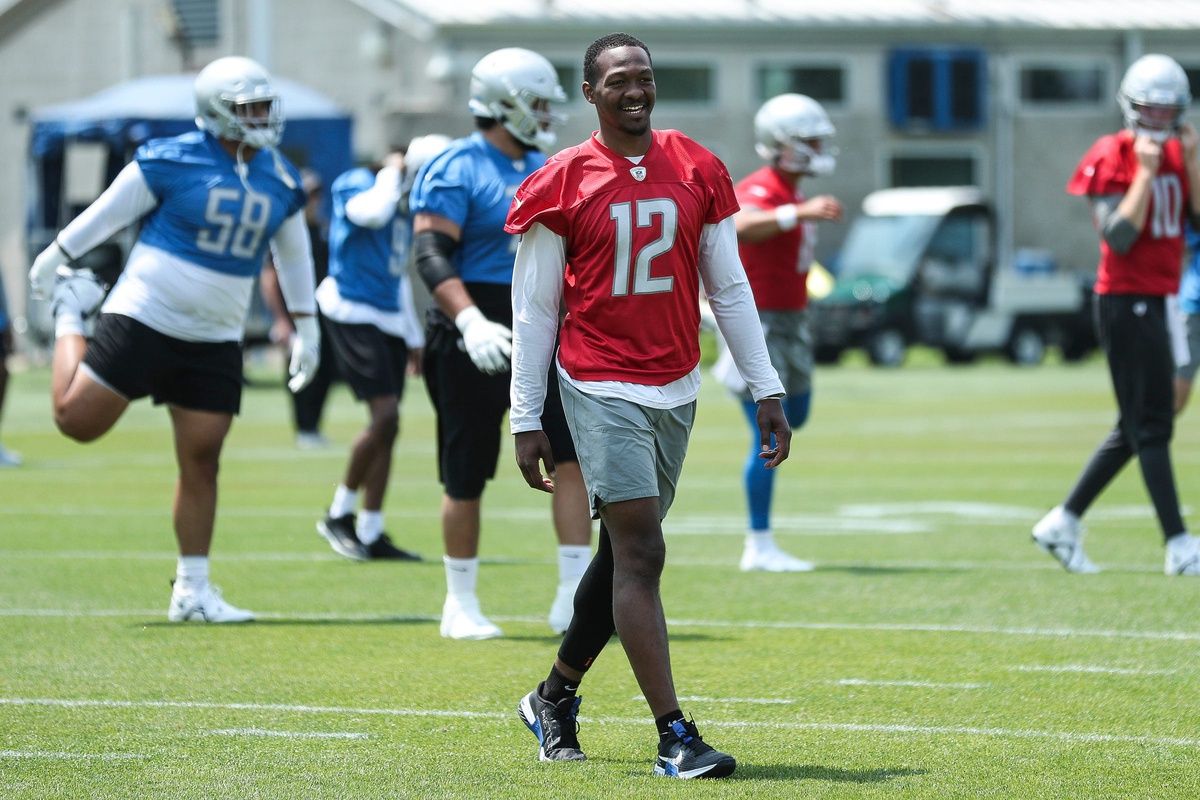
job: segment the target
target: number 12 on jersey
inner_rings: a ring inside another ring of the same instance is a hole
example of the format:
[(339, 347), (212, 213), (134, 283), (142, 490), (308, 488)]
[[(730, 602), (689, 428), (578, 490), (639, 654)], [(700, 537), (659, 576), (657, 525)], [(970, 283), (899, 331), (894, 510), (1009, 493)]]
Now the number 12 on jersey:
[[(609, 208), (610, 216), (616, 226), (613, 285), (612, 296), (624, 296), (672, 292), (674, 277), (651, 277), (652, 260), (670, 251), (675, 242), (678, 220), (678, 210), (674, 202), (667, 198), (653, 198), (612, 204)], [(661, 227), (659, 236), (639, 249), (635, 257), (632, 252), (635, 214), (637, 228), (647, 228), (653, 225), (653, 218), (659, 216)]]

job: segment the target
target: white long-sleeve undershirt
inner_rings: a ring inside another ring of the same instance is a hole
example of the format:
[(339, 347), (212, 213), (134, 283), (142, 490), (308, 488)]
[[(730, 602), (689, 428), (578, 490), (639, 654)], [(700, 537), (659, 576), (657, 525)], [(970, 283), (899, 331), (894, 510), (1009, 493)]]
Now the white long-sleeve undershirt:
[(316, 314), (315, 292), (315, 270), (310, 239), (303, 208), (286, 219), (278, 229), (271, 241), (272, 260), (276, 268), (280, 289), (289, 312), (293, 314)]
[[(513, 433), (541, 429), (540, 419), (546, 395), (546, 381), (557, 331), (566, 259), (564, 239), (537, 223), (521, 237), (515, 261), (513, 284), (513, 339), (510, 428)], [(783, 387), (769, 359), (753, 297), (738, 255), (736, 233), (731, 217), (718, 223), (703, 226), (697, 267), (717, 323), (755, 400), (783, 393)], [(678, 380), (659, 386), (613, 381), (577, 381), (558, 366), (559, 375), (583, 393), (624, 399), (653, 408), (672, 408), (695, 400), (700, 386), (699, 366)]]
[(372, 229), (378, 229), (391, 222), (395, 215), (402, 195), (402, 187), (403, 171), (396, 167), (383, 167), (376, 175), (374, 185), (369, 189), (360, 192), (346, 201), (345, 209), (347, 218), (355, 225)]
[(150, 212), (158, 205), (158, 201), (146, 182), (138, 163), (134, 161), (126, 165), (103, 193), (58, 234), (57, 241), (66, 254), (77, 259), (106, 241), (116, 233), (132, 224)]

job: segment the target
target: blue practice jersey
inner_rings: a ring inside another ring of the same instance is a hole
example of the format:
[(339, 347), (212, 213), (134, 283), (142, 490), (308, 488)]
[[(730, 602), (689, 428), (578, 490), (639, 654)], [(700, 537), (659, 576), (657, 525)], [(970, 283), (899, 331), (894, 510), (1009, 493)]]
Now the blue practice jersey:
[(418, 175), (410, 200), (412, 213), (429, 213), (447, 218), (461, 227), (461, 240), (453, 255), (452, 263), (463, 281), (496, 284), (511, 284), (517, 241), (517, 237), (505, 233), (503, 229), (513, 196), (524, 179), (545, 163), (546, 155), (534, 150), (515, 163), (477, 132), (468, 137), (454, 141), (448, 148), (425, 165)]
[(1186, 228), (1185, 241), (1189, 255), (1186, 261), (1179, 292), (1181, 310), (1188, 314), (1200, 314), (1200, 232), (1193, 228), (1189, 223)]
[(237, 164), (210, 133), (195, 131), (172, 138), (152, 140), (141, 146), (134, 155), (146, 182), (159, 204), (146, 218), (138, 240), (194, 264), (226, 274), (246, 277), (258, 274), (269, 242), (282, 223), (306, 204), (299, 174), (295, 167), (280, 158), (295, 184), (290, 188), (276, 171), (276, 156), (265, 150), (259, 151), (249, 163), (245, 182), (254, 190), (250, 194), (236, 172)]
[(329, 235), (329, 275), (336, 283), (341, 298), (366, 304), (384, 311), (400, 311), (400, 285), (405, 277), (412, 233), (411, 218), (398, 212), (389, 223), (377, 229), (355, 225), (346, 215), (346, 203), (356, 195), (374, 187), (375, 174), (366, 168), (357, 168), (342, 174), (332, 183), (333, 211)]

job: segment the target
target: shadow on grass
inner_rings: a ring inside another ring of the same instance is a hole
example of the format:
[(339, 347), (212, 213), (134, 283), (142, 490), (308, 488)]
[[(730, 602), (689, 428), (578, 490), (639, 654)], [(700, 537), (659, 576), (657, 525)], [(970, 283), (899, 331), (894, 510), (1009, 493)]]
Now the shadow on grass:
[(860, 784), (883, 783), (896, 778), (927, 774), (927, 770), (902, 768), (895, 767), (870, 770), (857, 770), (817, 765), (778, 764), (774, 765), (751, 764), (739, 766), (733, 777), (750, 780), (756, 779), (779, 780), (815, 780), (836, 783), (851, 783)]
[[(759, 780), (792, 781), (808, 780), (835, 783), (870, 784), (884, 783), (894, 779), (927, 774), (927, 770), (896, 767), (870, 770), (857, 770), (817, 765), (787, 764), (739, 764), (734, 774), (719, 782)], [(591, 760), (604, 761), (616, 765), (629, 765), (633, 767), (629, 777), (645, 777), (649, 775), (644, 762), (626, 758), (597, 758)]]
[(350, 626), (405, 625), (434, 626), (439, 625), (439, 619), (430, 617), (396, 616), (381, 615), (377, 617), (347, 617), (343, 618), (333, 617), (260, 618), (248, 623), (230, 623), (211, 625), (200, 623), (179, 623), (162, 620), (135, 623), (138, 628), (158, 628), (201, 629), (226, 629), (235, 630), (262, 627), (305, 626), (319, 627), (324, 626)]
[(869, 576), (873, 575), (930, 574), (941, 574), (945, 575), (960, 574), (967, 570), (957, 568), (947, 567), (894, 566), (848, 565), (844, 566), (830, 565), (822, 565), (818, 567), (818, 572), (839, 572), (852, 575), (860, 575)]

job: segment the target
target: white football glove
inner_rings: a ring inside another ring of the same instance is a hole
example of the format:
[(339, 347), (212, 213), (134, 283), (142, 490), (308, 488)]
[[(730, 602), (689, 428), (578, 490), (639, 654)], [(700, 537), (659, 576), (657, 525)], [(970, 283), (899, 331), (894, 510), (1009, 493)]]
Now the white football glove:
[(488, 320), (476, 306), (469, 306), (457, 314), (455, 323), (462, 336), (465, 349), (475, 366), (482, 372), (490, 375), (510, 370), (510, 362), (512, 333), (510, 329), (500, 324)]
[(299, 392), (314, 379), (320, 360), (320, 330), (316, 316), (307, 316), (295, 318), (296, 334), (293, 341), (289, 369), (290, 378), (287, 387), (294, 393)]
[(56, 272), (59, 267), (68, 264), (68, 257), (55, 241), (41, 252), (35, 259), (29, 272), (29, 277), (33, 297), (40, 299), (47, 300), (52, 296), (56, 278)]

